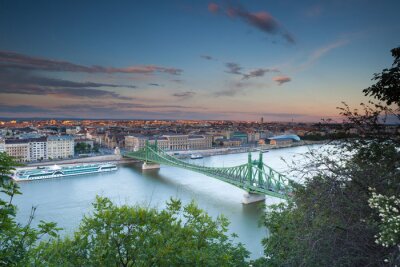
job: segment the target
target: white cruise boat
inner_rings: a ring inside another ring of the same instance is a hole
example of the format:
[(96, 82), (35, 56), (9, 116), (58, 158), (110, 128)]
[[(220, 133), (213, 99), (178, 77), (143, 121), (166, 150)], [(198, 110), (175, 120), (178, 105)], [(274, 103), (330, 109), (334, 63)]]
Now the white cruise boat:
[(33, 168), (27, 169), (17, 170), (12, 177), (16, 181), (23, 181), (43, 179), (62, 177), (80, 175), (96, 173), (115, 171), (118, 169), (116, 165), (112, 163), (100, 163), (96, 164), (85, 164), (64, 166), (62, 167), (57, 165), (42, 167)]
[(191, 154), (190, 157), (192, 159), (200, 159), (204, 157), (200, 154)]

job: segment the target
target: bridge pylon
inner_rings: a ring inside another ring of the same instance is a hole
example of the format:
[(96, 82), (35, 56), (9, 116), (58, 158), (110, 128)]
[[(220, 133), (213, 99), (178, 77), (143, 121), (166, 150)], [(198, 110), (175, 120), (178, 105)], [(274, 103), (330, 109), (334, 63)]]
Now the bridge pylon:
[[(242, 204), (249, 204), (257, 202), (263, 201), (266, 199), (264, 194), (256, 193), (254, 191), (250, 190), (246, 190), (247, 192), (242, 200)], [(253, 181), (255, 178), (256, 173), (253, 173), (253, 164), (254, 164), (252, 160), (251, 152), (248, 153), (247, 172), (247, 181), (248, 188), (251, 188)], [(259, 159), (257, 162), (257, 167), (261, 170), (265, 169), (264, 168), (262, 156), (262, 152), (260, 151)], [(258, 182), (263, 181), (263, 173), (259, 171), (258, 172)]]
[[(150, 141), (146, 140), (145, 145), (145, 157), (144, 161), (142, 165), (142, 170), (149, 170), (160, 169), (160, 164), (159, 164), (155, 162), (150, 161), (150, 154), (151, 152), (149, 148), (149, 142)], [(157, 152), (157, 140), (155, 140), (155, 146)]]
[(266, 197), (265, 195), (256, 193), (249, 192), (243, 195), (242, 204), (250, 204), (258, 202), (265, 201)]
[(149, 170), (160, 169), (160, 164), (156, 163), (148, 162), (144, 161), (146, 162), (143, 162), (142, 166), (142, 170)]

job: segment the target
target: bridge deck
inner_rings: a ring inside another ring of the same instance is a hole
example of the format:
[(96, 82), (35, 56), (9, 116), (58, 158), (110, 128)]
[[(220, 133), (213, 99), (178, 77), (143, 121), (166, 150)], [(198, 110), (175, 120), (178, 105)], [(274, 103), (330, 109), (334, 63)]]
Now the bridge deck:
[(262, 162), (262, 153), (260, 152), (260, 159), (252, 162), (250, 153), (249, 152), (248, 162), (239, 166), (229, 167), (209, 167), (192, 164), (176, 158), (168, 154), (157, 147), (157, 144), (151, 146), (147, 143), (145, 147), (135, 152), (127, 152), (124, 156), (141, 160), (147, 162), (152, 162), (181, 168), (197, 172), (223, 181), (243, 189), (248, 192), (262, 194), (282, 198), (286, 198), (291, 191), (291, 180), (290, 180), (282, 174), (274, 170)]

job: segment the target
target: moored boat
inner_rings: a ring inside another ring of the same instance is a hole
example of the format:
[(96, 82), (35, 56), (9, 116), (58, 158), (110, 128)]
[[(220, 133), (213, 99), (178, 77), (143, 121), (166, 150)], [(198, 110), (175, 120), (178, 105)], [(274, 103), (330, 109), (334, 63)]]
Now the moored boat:
[(42, 168), (35, 168), (16, 170), (12, 178), (17, 181), (24, 181), (44, 179), (63, 177), (88, 174), (106, 172), (115, 171), (118, 169), (116, 165), (112, 163), (99, 163), (97, 164), (87, 164), (64, 166), (63, 167), (56, 165), (50, 166), (46, 166)]
[(190, 157), (192, 159), (200, 159), (204, 157), (200, 154), (191, 154)]

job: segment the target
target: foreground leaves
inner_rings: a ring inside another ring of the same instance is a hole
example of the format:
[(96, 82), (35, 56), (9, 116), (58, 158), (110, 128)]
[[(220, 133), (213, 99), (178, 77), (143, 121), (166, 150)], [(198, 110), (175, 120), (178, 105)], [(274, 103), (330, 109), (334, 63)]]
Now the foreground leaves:
[(226, 234), (228, 223), (227, 219), (222, 216), (214, 220), (192, 202), (183, 207), (181, 201), (172, 199), (167, 204), (167, 208), (161, 211), (140, 207), (133, 207), (125, 205), (119, 206), (114, 205), (108, 198), (98, 197), (93, 205), (95, 210), (93, 214), (84, 218), (79, 228), (72, 237), (68, 237), (40, 244), (37, 249), (36, 256), (32, 264), (39, 266), (246, 266), (246, 259), (250, 253), (240, 244), (233, 244)]

